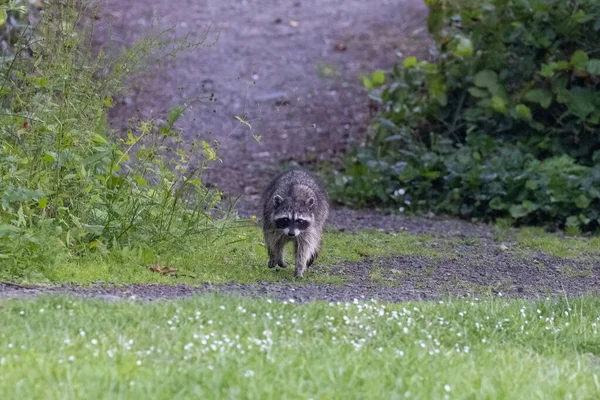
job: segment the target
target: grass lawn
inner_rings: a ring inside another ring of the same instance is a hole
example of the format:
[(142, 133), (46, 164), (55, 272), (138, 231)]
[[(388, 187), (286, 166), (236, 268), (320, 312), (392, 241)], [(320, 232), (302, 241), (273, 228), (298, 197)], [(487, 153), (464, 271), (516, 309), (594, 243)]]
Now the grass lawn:
[(372, 302), (331, 304), (318, 302), (303, 305), (211, 295), (183, 301), (140, 303), (77, 299), (66, 297), (44, 297), (33, 300), (0, 300), (2, 323), (0, 338), (0, 390), (3, 399), (109, 399), (243, 398), (254, 399), (384, 399), (405, 398), (430, 399), (600, 399), (600, 298), (549, 300), (536, 303), (522, 300), (460, 300), (392, 305)]

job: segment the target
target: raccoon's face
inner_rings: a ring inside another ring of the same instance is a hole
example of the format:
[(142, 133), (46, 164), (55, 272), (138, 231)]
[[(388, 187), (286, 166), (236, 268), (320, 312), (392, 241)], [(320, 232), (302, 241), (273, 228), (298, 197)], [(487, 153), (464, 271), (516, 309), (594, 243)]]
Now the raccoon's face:
[(275, 211), (273, 215), (273, 221), (278, 229), (282, 230), (284, 234), (291, 238), (294, 238), (299, 236), (310, 227), (312, 220), (312, 215), (311, 208), (314, 204), (314, 198), (309, 198), (307, 202), (299, 201), (286, 201), (280, 196), (275, 196), (274, 201), (275, 207)]

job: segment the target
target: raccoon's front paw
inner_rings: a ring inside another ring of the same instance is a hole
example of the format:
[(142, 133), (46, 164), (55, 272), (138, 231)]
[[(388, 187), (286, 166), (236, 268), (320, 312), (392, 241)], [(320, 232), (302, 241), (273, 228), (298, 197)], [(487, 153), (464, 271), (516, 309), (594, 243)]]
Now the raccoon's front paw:
[(277, 266), (277, 262), (273, 260), (269, 260), (268, 264), (268, 268), (271, 269), (276, 267)]
[(283, 268), (287, 268), (289, 265), (288, 263), (282, 260), (281, 259), (278, 263), (279, 267)]
[(301, 278), (303, 277), (303, 273), (304, 271), (297, 269), (294, 272), (294, 277), (297, 278)]

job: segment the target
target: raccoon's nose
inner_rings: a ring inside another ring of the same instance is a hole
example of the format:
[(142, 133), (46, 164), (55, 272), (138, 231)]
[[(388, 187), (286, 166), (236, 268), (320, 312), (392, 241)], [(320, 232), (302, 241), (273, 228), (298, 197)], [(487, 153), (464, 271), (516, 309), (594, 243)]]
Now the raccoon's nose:
[(297, 229), (290, 230), (292, 229), (290, 229), (287, 234), (288, 234), (289, 237), (295, 237), (299, 235), (300, 233), (301, 232)]

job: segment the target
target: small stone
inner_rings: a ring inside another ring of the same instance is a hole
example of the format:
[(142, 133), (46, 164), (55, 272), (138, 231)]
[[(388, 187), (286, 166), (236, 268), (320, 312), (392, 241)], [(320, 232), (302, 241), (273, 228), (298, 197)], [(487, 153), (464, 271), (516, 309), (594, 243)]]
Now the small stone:
[(109, 301), (118, 301), (122, 299), (119, 296), (107, 294), (100, 294), (102, 295), (95, 296), (99, 299), (101, 299)]

